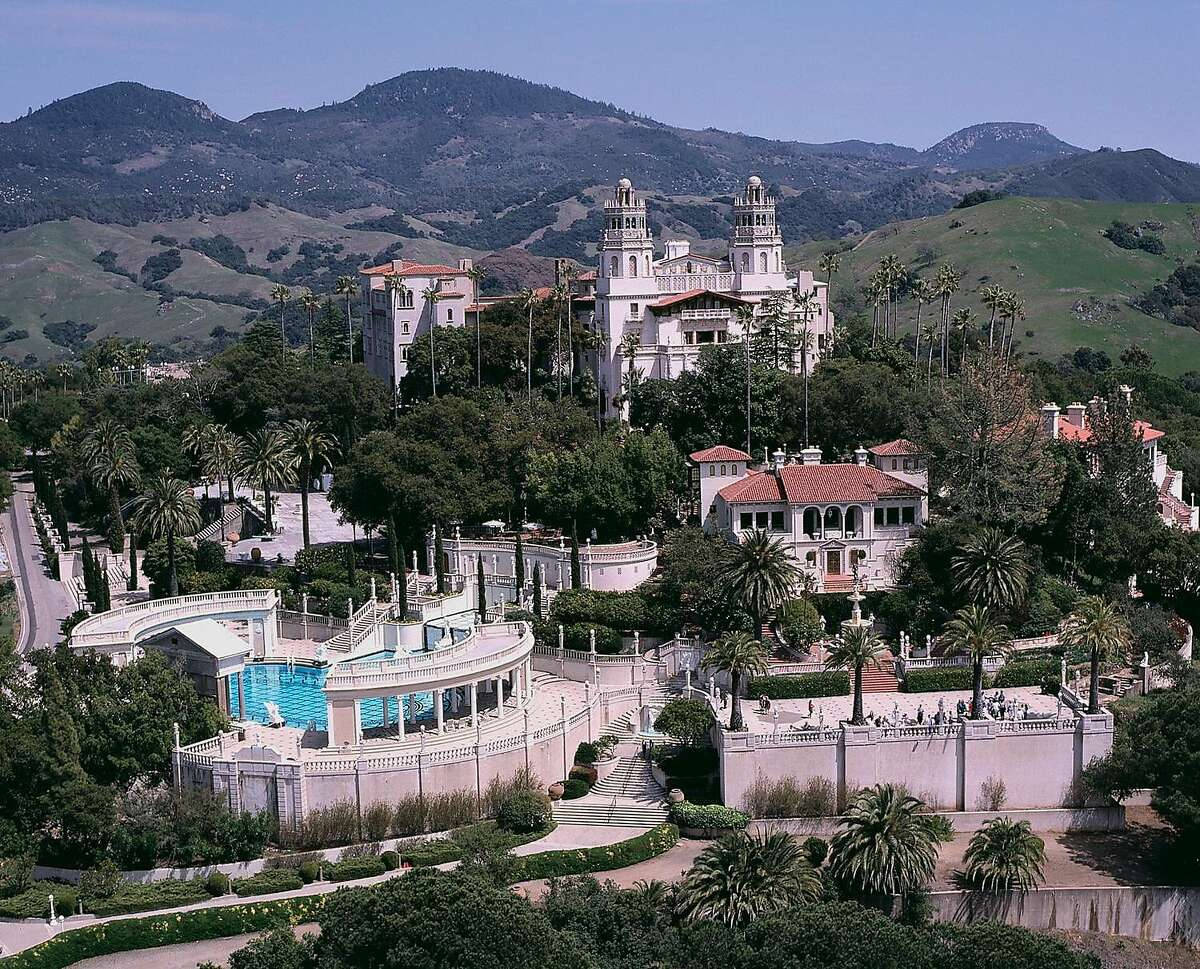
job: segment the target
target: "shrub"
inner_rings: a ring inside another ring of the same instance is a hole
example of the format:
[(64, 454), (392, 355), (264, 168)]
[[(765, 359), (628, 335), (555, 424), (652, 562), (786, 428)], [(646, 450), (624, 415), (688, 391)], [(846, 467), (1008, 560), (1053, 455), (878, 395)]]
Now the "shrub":
[(17, 919), (30, 918), (49, 918), (49, 895), (53, 894), (55, 898), (55, 914), (70, 914), (76, 910), (78, 903), (78, 896), (75, 888), (61, 883), (45, 881), (34, 881), (24, 891), (5, 899), (0, 900), (0, 917)]
[(513, 793), (502, 803), (497, 814), (498, 825), (505, 830), (519, 834), (529, 833), (545, 828), (549, 823), (552, 816), (549, 798), (539, 792), (524, 790)]
[(670, 811), (671, 821), (682, 828), (699, 829), (704, 831), (725, 830), (740, 830), (745, 828), (750, 819), (746, 813), (736, 809), (717, 804), (709, 805), (698, 805), (683, 801), (672, 805)]
[(937, 814), (929, 815), (929, 822), (930, 828), (935, 838), (942, 843), (948, 843), (954, 838), (954, 830), (952, 821), (943, 815)]
[(654, 729), (669, 736), (678, 742), (690, 746), (697, 746), (707, 738), (716, 719), (707, 701), (694, 698), (675, 697), (667, 702), (654, 720)]
[(607, 592), (583, 589), (568, 589), (556, 595), (551, 610), (551, 623), (567, 626), (578, 625), (600, 625), (622, 630), (644, 629), (655, 624), (644, 594), (636, 591), (620, 592)]
[(754, 818), (828, 817), (836, 814), (836, 786), (832, 780), (819, 776), (811, 777), (802, 784), (792, 776), (769, 780), (760, 772), (746, 794), (745, 810)]
[(346, 800), (333, 803), (325, 807), (315, 809), (306, 815), (294, 836), (299, 845), (309, 848), (330, 847), (348, 844), (358, 839), (358, 812), (353, 802)]
[(426, 795), (426, 823), (428, 832), (447, 830), (477, 821), (479, 816), (479, 802), (474, 789), (461, 789)]
[(564, 627), (564, 645), (566, 649), (586, 652), (590, 651), (591, 641), (590, 629), (595, 631), (595, 643), (597, 654), (614, 655), (622, 652), (623, 644), (621, 634), (611, 627), (597, 624), (574, 624)]
[(1006, 786), (1002, 778), (995, 776), (990, 776), (981, 782), (979, 795), (976, 802), (976, 810), (983, 811), (998, 811), (1002, 809), (1007, 797)]
[(298, 870), (305, 862), (321, 862), (325, 856), (319, 851), (310, 851), (297, 853), (272, 853), (265, 858), (264, 866), (266, 870), (283, 869), (289, 869)]
[(444, 838), (434, 839), (415, 839), (399, 842), (395, 848), (401, 862), (417, 867), (433, 866), (461, 860), (461, 848), (452, 840)]
[(766, 695), (771, 700), (849, 695), (851, 686), (849, 673), (844, 671), (823, 671), (798, 675), (762, 676), (750, 678), (747, 684), (747, 696), (755, 698)]
[(398, 853), (392, 850), (382, 852), (380, 858), (386, 871), (393, 871), (399, 868), (400, 864), (400, 859)]
[(125, 883), (121, 872), (113, 861), (106, 859), (95, 868), (82, 873), (78, 886), (78, 896), (89, 906), (95, 902), (110, 898), (119, 892)]
[(340, 852), (338, 860), (340, 861), (357, 858), (368, 857), (377, 857), (381, 853), (382, 845), (377, 842), (352, 845), (347, 847)]
[(349, 881), (383, 874), (387, 869), (383, 859), (377, 855), (365, 855), (344, 859), (326, 867), (326, 877), (333, 882)]
[(574, 756), (574, 763), (580, 765), (593, 765), (599, 758), (597, 748), (595, 744), (587, 741), (579, 743)]
[(379, 841), (389, 836), (394, 812), (391, 806), (382, 802), (374, 802), (363, 811), (363, 831), (366, 838), (372, 841)]
[(598, 776), (597, 772), (595, 768), (576, 765), (571, 768), (568, 778), (580, 780), (584, 782), (590, 787), (596, 783)]
[(525, 791), (541, 792), (543, 783), (534, 773), (526, 768), (520, 768), (507, 778), (495, 777), (488, 783), (483, 795), (483, 814), (488, 817), (496, 817), (503, 803), (514, 793)]
[(916, 669), (906, 672), (902, 687), (903, 691), (911, 693), (950, 691), (959, 690), (971, 690), (973, 685), (972, 679), (973, 675), (971, 666), (957, 666)]
[(777, 612), (777, 618), (784, 637), (791, 647), (809, 647), (824, 635), (824, 624), (818, 610), (806, 599), (801, 598), (790, 600), (782, 605)]
[(811, 864), (815, 867), (820, 867), (824, 861), (828, 854), (828, 844), (823, 838), (812, 836), (805, 839), (802, 846), (804, 852)]
[(547, 852), (517, 858), (515, 880), (545, 879), (613, 870), (648, 860), (665, 852), (678, 843), (679, 833), (674, 824), (662, 824), (648, 832), (617, 844), (590, 848)]
[(1056, 659), (1010, 661), (996, 673), (990, 682), (990, 688), (1003, 689), (1025, 686), (1040, 686), (1049, 679), (1059, 680), (1060, 664)]
[(207, 892), (214, 897), (218, 897), (229, 894), (231, 886), (231, 882), (229, 876), (222, 872), (218, 871), (214, 871), (209, 874), (205, 881)]
[(310, 884), (318, 879), (321, 873), (321, 863), (315, 860), (310, 860), (302, 863), (295, 869), (304, 884)]
[(590, 791), (591, 787), (586, 781), (579, 778), (568, 778), (564, 784), (564, 791), (562, 797), (563, 800), (570, 800), (579, 798), (584, 796)]
[(211, 898), (206, 879), (197, 878), (192, 880), (171, 879), (143, 884), (125, 884), (120, 891), (108, 898), (85, 903), (86, 910), (99, 917), (176, 907), (193, 904)]
[(289, 869), (277, 869), (261, 872), (255, 875), (243, 878), (234, 879), (232, 883), (233, 891), (240, 897), (262, 895), (299, 889), (304, 883), (296, 871)]
[(0, 859), (0, 897), (7, 897), (20, 893), (30, 886), (35, 865), (35, 860), (30, 854), (14, 857)]

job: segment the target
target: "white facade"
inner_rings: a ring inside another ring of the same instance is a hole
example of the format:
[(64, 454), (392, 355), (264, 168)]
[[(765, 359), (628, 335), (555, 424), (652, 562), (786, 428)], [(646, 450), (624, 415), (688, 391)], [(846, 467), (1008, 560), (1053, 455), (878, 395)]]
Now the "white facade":
[[(691, 366), (704, 345), (742, 340), (744, 329), (737, 312), (746, 307), (756, 312), (755, 328), (762, 326), (765, 300), (779, 299), (798, 335), (806, 326), (809, 334), (808, 365), (812, 366), (828, 346), (833, 323), (827, 304), (828, 286), (803, 270), (790, 277), (782, 252), (783, 241), (776, 220), (775, 203), (757, 176), (751, 176), (733, 206), (734, 230), (724, 259), (692, 254), (687, 240), (666, 240), (664, 258), (656, 259), (644, 201), (638, 196), (628, 179), (620, 179), (612, 199), (604, 204), (605, 227), (598, 246), (594, 320), (600, 344), (593, 360), (607, 411), (618, 403), (631, 368), (643, 378), (671, 379)], [(785, 365), (800, 369), (800, 352)]]
[[(770, 469), (744, 471), (738, 479), (718, 490), (705, 526), (737, 542), (750, 531), (763, 530), (782, 541), (803, 572), (810, 576), (819, 592), (849, 591), (856, 567), (862, 589), (891, 588), (899, 556), (913, 540), (928, 518), (927, 457), (908, 441), (893, 441), (869, 451), (859, 448), (852, 464), (822, 464), (819, 448), (805, 449), (799, 462), (787, 460), (785, 453), (776, 451)], [(702, 483), (711, 461), (701, 464)]]

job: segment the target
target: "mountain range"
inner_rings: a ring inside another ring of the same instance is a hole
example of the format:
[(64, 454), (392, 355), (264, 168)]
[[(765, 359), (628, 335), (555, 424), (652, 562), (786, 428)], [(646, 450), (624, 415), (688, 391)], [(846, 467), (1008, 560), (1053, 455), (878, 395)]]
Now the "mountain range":
[(351, 227), (483, 250), (520, 246), (535, 254), (584, 257), (598, 230), (598, 208), (607, 185), (626, 175), (649, 196), (653, 227), (700, 241), (722, 239), (728, 232), (731, 197), (751, 172), (761, 175), (778, 195), (781, 227), (791, 243), (851, 234), (893, 221), (947, 211), (968, 191), (981, 188), (1020, 194), (1140, 202), (1200, 200), (1200, 167), (1153, 151), (1086, 151), (1060, 140), (1040, 125), (1007, 122), (979, 124), (957, 131), (926, 150), (859, 140), (820, 144), (773, 140), (718, 129), (682, 129), (552, 87), (490, 72), (443, 68), (407, 73), (365, 88), (349, 100), (307, 110), (276, 109), (235, 121), (219, 116), (200, 101), (131, 82), (114, 83), (57, 101), (0, 127), (0, 231), (76, 215), (100, 223), (129, 224), (235, 211), (260, 200), (317, 218), (357, 209), (369, 210)]

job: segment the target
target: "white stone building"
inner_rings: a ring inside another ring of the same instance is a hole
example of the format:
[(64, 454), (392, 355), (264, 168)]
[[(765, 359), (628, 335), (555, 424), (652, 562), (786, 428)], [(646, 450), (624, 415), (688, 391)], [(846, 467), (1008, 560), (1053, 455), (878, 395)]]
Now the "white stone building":
[[(898, 558), (928, 518), (928, 457), (916, 445), (901, 439), (868, 449), (858, 448), (853, 463), (822, 463), (820, 449), (812, 447), (801, 452), (800, 461), (790, 460), (781, 450), (774, 453), (771, 467), (762, 470), (748, 469), (746, 453), (723, 447), (693, 453), (692, 462), (699, 472), (701, 502), (712, 492), (711, 507), (703, 509), (706, 529), (720, 532), (736, 543), (751, 530), (764, 530), (779, 538), (804, 572), (811, 576), (818, 592), (850, 591), (856, 564), (863, 589), (878, 589), (891, 587)], [(721, 486), (713, 492), (704, 486), (709, 478)]]

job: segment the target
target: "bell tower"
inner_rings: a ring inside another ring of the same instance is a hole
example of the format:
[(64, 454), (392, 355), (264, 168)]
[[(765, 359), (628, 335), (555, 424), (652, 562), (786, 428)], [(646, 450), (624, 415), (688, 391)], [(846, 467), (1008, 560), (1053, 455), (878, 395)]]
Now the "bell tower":
[(761, 179), (755, 174), (748, 178), (743, 194), (735, 200), (733, 208), (734, 230), (729, 249), (729, 260), (733, 271), (740, 280), (739, 287), (752, 290), (775, 290), (786, 285), (786, 269), (782, 257), (782, 237), (776, 222), (776, 200), (768, 195)]
[(604, 228), (598, 248), (597, 290), (607, 292), (625, 294), (639, 293), (646, 290), (648, 279), (652, 283), (653, 243), (646, 217), (646, 202), (638, 197), (628, 178), (621, 178), (615, 187), (613, 199), (604, 202)]

